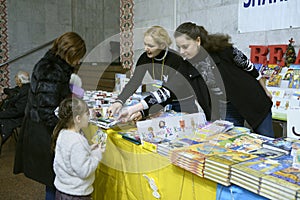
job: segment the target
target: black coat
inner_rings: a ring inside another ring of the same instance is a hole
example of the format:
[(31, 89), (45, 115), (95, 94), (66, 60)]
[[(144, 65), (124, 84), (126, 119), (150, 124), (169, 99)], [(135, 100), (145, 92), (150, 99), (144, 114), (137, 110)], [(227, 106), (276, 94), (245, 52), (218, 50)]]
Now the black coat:
[(236, 65), (233, 59), (233, 48), (227, 48), (217, 53), (210, 53), (220, 73), (225, 87), (226, 93), (226, 97), (234, 106), (238, 111), (245, 119), (253, 129), (257, 128), (260, 123), (266, 118), (267, 114), (271, 112), (272, 103), (271, 99), (267, 96), (265, 91), (258, 81), (254, 78), (252, 74), (236, 66)]
[[(195, 99), (197, 99), (204, 112), (208, 121), (211, 117), (211, 111), (210, 98), (207, 86), (201, 75), (190, 63), (186, 61), (172, 49), (170, 49), (167, 54), (164, 60), (159, 60), (152, 59), (147, 56), (145, 52), (139, 57), (134, 73), (130, 80), (126, 85), (121, 93), (118, 97), (121, 101), (125, 102), (136, 90), (142, 83), (144, 77), (147, 72), (151, 75), (153, 79), (157, 79), (162, 81), (162, 86), (168, 89), (171, 93), (171, 98), (157, 106), (153, 106), (150, 111), (148, 110), (144, 113), (152, 113), (158, 111), (161, 107), (173, 102), (178, 101), (180, 105), (180, 111), (183, 112), (194, 113), (198, 110), (194, 102)], [(161, 58), (165, 53), (165, 49), (156, 57)], [(188, 101), (181, 100), (189, 98)], [(162, 77), (168, 77), (167, 80)]]
[(57, 56), (48, 51), (42, 59), (35, 65), (31, 78), (31, 85), (28, 96), (28, 101), (25, 113), (25, 116), (20, 133), (17, 145), (14, 169), (14, 173), (19, 173), (23, 172), (27, 177), (49, 186), (53, 186), (54, 179), (53, 164), (53, 154), (51, 151), (51, 136), (54, 128), (58, 121), (57, 117), (55, 116), (54, 111), (59, 105), (61, 101), (67, 97), (71, 96), (71, 92), (69, 88), (69, 80), (74, 68)]
[(27, 102), (28, 92), (30, 85), (29, 83), (25, 84), (24, 84), (20, 87), (16, 87), (8, 90), (11, 92), (6, 92), (7, 94), (10, 93), (10, 94), (7, 99), (5, 99), (2, 105), (1, 111), (0, 114), (0, 122), (3, 126), (2, 128), (2, 132), (5, 136), (9, 136), (14, 128), (21, 126), (23, 120), (26, 104)]

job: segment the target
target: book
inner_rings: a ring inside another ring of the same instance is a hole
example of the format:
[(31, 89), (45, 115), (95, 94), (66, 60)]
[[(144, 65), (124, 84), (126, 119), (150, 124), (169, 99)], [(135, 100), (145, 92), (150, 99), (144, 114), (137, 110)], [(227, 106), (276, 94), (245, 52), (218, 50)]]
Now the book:
[(278, 74), (272, 74), (269, 79), (267, 83), (267, 86), (277, 87), (279, 86), (281, 81), (282, 75)]
[(291, 156), (293, 157), (293, 162), (292, 166), (295, 168), (296, 168), (300, 169), (300, 141), (298, 140), (294, 140), (292, 144)]
[(289, 154), (292, 148), (292, 145), (293, 139), (289, 138), (277, 138), (273, 140), (266, 141), (262, 143), (262, 147), (274, 150), (283, 152), (287, 154)]
[(236, 171), (238, 173), (243, 174), (243, 176), (252, 177), (258, 179), (262, 178), (262, 177), (277, 171), (285, 168), (291, 165), (292, 161), (290, 155), (282, 155), (284, 156), (270, 158), (266, 157), (259, 157), (249, 160), (240, 163), (232, 166), (232, 171)]
[(92, 123), (104, 129), (108, 129), (114, 126), (118, 123), (120, 122), (118, 121), (113, 118), (97, 117), (99, 118), (95, 118), (88, 120)]
[(217, 120), (213, 122), (208, 124), (201, 128), (203, 130), (205, 130), (209, 132), (216, 133), (216, 134), (219, 133), (225, 132), (233, 128), (234, 127), (233, 123), (228, 121), (222, 120)]
[(222, 153), (210, 156), (206, 159), (206, 163), (210, 163), (220, 167), (229, 168), (234, 164), (240, 163), (257, 157), (258, 156), (246, 153), (233, 151), (234, 152), (230, 152)]
[(230, 182), (237, 185), (250, 191), (257, 194), (259, 193), (259, 187), (258, 182), (249, 182), (248, 180), (240, 179), (242, 178), (231, 177)]
[(290, 192), (285, 191), (284, 188), (279, 188), (281, 189), (271, 186), (273, 185), (270, 185), (262, 183), (260, 187), (261, 187), (260, 190), (260, 195), (261, 193), (266, 194), (268, 194), (274, 198), (275, 197), (279, 196), (283, 199), (294, 199), (295, 197), (295, 192), (290, 193)]
[(229, 138), (226, 140), (222, 140), (217, 143), (219, 145), (227, 148), (233, 150), (241, 152), (247, 152), (261, 148), (261, 143), (262, 145), (263, 140), (252, 135), (248, 134), (241, 134), (234, 137), (230, 138)]
[(262, 158), (269, 159), (278, 157), (282, 156), (287, 155), (287, 154), (281, 151), (275, 150), (276, 149), (271, 149), (263, 147), (261, 148), (249, 151), (247, 152), (250, 154), (255, 155)]
[(136, 125), (137, 125), (138, 132), (140, 135), (142, 145), (144, 141), (157, 144), (164, 140), (164, 139), (173, 140), (181, 136), (194, 134), (195, 130), (199, 127), (204, 125), (206, 122), (205, 116), (203, 113), (185, 114), (180, 113), (174, 116), (162, 117), (155, 118), (148, 120), (142, 121), (138, 121)]
[[(290, 167), (284, 168), (282, 169), (269, 174), (270, 176), (278, 178), (277, 181), (277, 183), (279, 183), (283, 185), (283, 186), (287, 186), (287, 185), (292, 188), (300, 189), (300, 169), (294, 168), (291, 165)], [(266, 178), (268, 178), (267, 176)]]
[(123, 132), (124, 131), (119, 131), (118, 134), (122, 135), (122, 138), (131, 142), (135, 144), (140, 145), (141, 143), (140, 139), (139, 134), (138, 134), (136, 129), (131, 129), (127, 130)]
[(107, 134), (99, 128), (98, 129), (95, 134), (91, 139), (91, 142), (94, 144), (98, 144), (101, 148), (101, 149), (105, 150), (106, 146), (107, 136)]
[(203, 142), (205, 142), (200, 139), (192, 136), (188, 137), (184, 137), (172, 140), (165, 140), (165, 142), (160, 142), (162, 143), (157, 144), (157, 152), (162, 155), (167, 156), (168, 156), (170, 151), (174, 149), (176, 149), (189, 146), (196, 144), (198, 144)]

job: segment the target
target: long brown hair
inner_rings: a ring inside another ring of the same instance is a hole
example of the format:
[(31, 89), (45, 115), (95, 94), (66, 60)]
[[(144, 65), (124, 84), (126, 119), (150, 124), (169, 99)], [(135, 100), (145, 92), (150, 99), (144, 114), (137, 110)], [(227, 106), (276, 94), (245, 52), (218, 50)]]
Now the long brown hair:
[(52, 149), (54, 152), (55, 148), (57, 139), (59, 134), (62, 129), (69, 129), (75, 126), (74, 121), (74, 117), (78, 115), (81, 115), (88, 111), (88, 107), (86, 103), (86, 102), (81, 99), (74, 97), (72, 98), (68, 98), (64, 100), (60, 103), (58, 114), (59, 120), (55, 128), (54, 129), (52, 137)]
[(202, 26), (199, 26), (194, 23), (190, 22), (185, 22), (178, 26), (175, 32), (174, 33), (174, 37), (176, 38), (184, 34), (188, 36), (195, 41), (199, 36), (201, 41), (201, 47), (202, 45), (204, 49), (209, 52), (214, 52), (222, 50), (227, 47), (231, 47), (232, 45), (233, 44), (229, 42), (231, 38), (229, 35), (225, 34), (209, 34), (206, 29)]
[(86, 46), (84, 41), (77, 33), (73, 32), (66, 32), (55, 40), (51, 49), (52, 53), (53, 53), (58, 56), (69, 64), (73, 66), (77, 64), (79, 60), (83, 58), (86, 52)]

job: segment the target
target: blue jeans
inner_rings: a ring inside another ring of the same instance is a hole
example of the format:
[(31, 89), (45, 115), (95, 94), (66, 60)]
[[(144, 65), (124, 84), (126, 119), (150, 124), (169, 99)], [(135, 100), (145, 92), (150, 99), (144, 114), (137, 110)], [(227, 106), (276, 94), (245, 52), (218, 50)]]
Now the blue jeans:
[(272, 115), (271, 110), (266, 117), (254, 131), (255, 131), (255, 133), (266, 136), (270, 137), (275, 138), (275, 134), (273, 130), (272, 117)]
[[(244, 117), (240, 115), (236, 108), (233, 106), (231, 102), (227, 102), (229, 103), (220, 103), (220, 107), (221, 119), (225, 119), (227, 121), (233, 122), (234, 124), (234, 126), (242, 126), (243, 128), (245, 120)], [(266, 136), (275, 138), (275, 134), (273, 130), (272, 119), (272, 115), (271, 110), (262, 122), (261, 122), (257, 128), (253, 130), (255, 133)]]
[(220, 104), (220, 113), (221, 119), (234, 123), (234, 126), (239, 126), (244, 127), (244, 123), (245, 121), (244, 117), (241, 116), (237, 110), (232, 104), (231, 102), (224, 103), (222, 101)]
[(52, 187), (48, 186), (46, 186), (46, 195), (45, 200), (55, 200), (55, 197), (56, 189)]

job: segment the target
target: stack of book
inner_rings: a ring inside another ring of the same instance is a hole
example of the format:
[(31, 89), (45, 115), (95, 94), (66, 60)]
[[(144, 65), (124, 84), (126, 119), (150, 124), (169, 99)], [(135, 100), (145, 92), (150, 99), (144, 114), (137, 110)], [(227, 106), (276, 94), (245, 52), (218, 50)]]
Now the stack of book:
[(230, 185), (231, 167), (235, 164), (248, 160), (255, 158), (257, 156), (241, 152), (238, 152), (234, 151), (232, 152), (228, 152), (220, 154), (213, 155), (206, 158), (205, 162), (204, 175), (205, 178), (209, 179), (226, 186)]
[(173, 140), (166, 141), (161, 143), (157, 144), (157, 153), (163, 156), (169, 157), (170, 155), (170, 151), (176, 149), (184, 147), (186, 147), (203, 142), (203, 140), (202, 139), (190, 136), (191, 137), (185, 136), (187, 137), (184, 137)]
[(173, 164), (183, 168), (199, 176), (203, 177), (205, 175), (203, 174), (205, 163), (205, 159), (210, 156), (213, 155), (221, 153), (229, 152), (231, 151), (223, 147), (218, 146), (209, 142), (210, 141), (205, 142), (178, 149), (172, 150), (171, 153), (171, 161)]
[(170, 157), (172, 164), (173, 164), (184, 169), (197, 175), (201, 177), (203, 177), (203, 171), (205, 158), (204, 155), (199, 152), (196, 152), (189, 149), (179, 149), (171, 152), (171, 156)]
[(257, 157), (253, 159), (242, 162), (238, 164), (233, 165), (232, 168), (231, 177), (230, 182), (242, 187), (252, 192), (259, 194), (263, 191), (261, 191), (262, 185), (262, 178), (269, 174), (273, 174), (272, 173), (285, 168), (290, 165), (291, 165), (291, 159), (289, 155), (282, 155), (284, 156), (275, 157), (269, 158), (271, 157)]
[[(292, 166), (292, 157), (288, 155), (285, 156), (277, 158), (279, 164), (281, 165), (279, 166), (269, 173), (265, 173), (268, 175), (262, 177), (261, 182), (261, 186), (260, 195), (264, 196), (271, 199), (296, 199), (300, 189), (300, 169), (294, 168)], [(277, 159), (273, 159), (271, 160), (275, 160)]]

